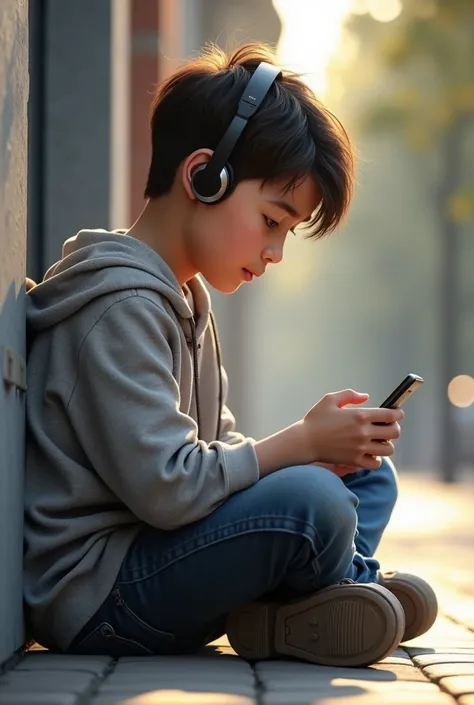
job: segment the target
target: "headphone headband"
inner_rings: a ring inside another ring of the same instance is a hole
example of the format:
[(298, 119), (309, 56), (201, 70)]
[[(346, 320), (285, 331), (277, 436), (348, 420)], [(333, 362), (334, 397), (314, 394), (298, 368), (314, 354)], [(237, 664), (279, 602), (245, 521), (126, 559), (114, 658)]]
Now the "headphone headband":
[(276, 66), (263, 62), (258, 65), (245, 88), (238, 105), (236, 114), (213, 154), (206, 167), (209, 174), (218, 175), (226, 164), (237, 142), (251, 117), (256, 113), (272, 85), (281, 72)]
[(217, 146), (207, 164), (198, 167), (193, 178), (193, 190), (197, 198), (206, 203), (214, 203), (221, 199), (229, 188), (231, 179), (229, 175), (228, 160), (249, 119), (255, 114), (261, 105), (271, 86), (281, 73), (280, 68), (262, 61), (256, 68), (244, 90), (239, 102), (235, 116)]

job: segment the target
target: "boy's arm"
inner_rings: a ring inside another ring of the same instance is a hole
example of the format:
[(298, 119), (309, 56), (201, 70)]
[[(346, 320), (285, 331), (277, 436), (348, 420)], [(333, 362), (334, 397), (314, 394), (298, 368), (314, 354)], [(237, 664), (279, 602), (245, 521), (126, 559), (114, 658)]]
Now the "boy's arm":
[(223, 404), (221, 414), (221, 420), (219, 440), (230, 445), (233, 445), (242, 441), (245, 437), (240, 433), (235, 430), (236, 424), (235, 418), (227, 405), (228, 389), (228, 376), (223, 366), (221, 366)]
[(219, 442), (207, 443), (198, 439), (196, 421), (179, 410), (179, 388), (173, 373), (174, 361), (171, 346), (173, 340), (178, 341), (175, 324), (165, 311), (145, 297), (131, 296), (112, 305), (94, 324), (82, 343), (77, 364), (77, 377), (68, 405), (68, 415), (76, 434), (93, 469), (138, 518), (151, 525), (164, 529), (174, 529), (206, 516), (230, 495), (255, 483), (259, 477), (258, 462), (252, 439), (242, 439), (231, 446)]

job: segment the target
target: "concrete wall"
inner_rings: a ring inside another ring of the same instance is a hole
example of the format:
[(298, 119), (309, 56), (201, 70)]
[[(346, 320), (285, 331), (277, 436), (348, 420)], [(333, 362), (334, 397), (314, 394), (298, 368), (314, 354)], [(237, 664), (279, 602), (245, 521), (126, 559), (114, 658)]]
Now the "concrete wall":
[(36, 24), (33, 41), (39, 45), (32, 60), (32, 86), (35, 97), (30, 160), (35, 166), (31, 186), (34, 191), (30, 203), (37, 197), (36, 216), (31, 218), (29, 233), (31, 254), (29, 274), (41, 278), (47, 268), (60, 257), (63, 242), (82, 228), (121, 227), (128, 225), (129, 199), (129, 40), (130, 8), (128, 0), (49, 0), (40, 4), (31, 4), (32, 17)]
[[(3, 357), (6, 347), (16, 356), (25, 357), (24, 301), (24, 287), (26, 244), (27, 107), (28, 91), (28, 39), (27, 0), (3, 0), (0, 4), (0, 349)], [(24, 424), (24, 406), (23, 393), (14, 385), (6, 384), (3, 379), (3, 362), (2, 358), (2, 378), (0, 382), (0, 664), (4, 663), (22, 643), (22, 591), (21, 572), (22, 568)]]
[[(23, 0), (0, 0), (0, 354), (0, 593), (0, 665), (6, 662), (24, 641), (22, 605), (24, 419), (24, 392), (14, 384), (3, 381), (4, 355), (11, 355), (12, 377), (22, 386), (16, 371), (23, 369), (25, 355), (24, 290), (28, 209), (28, 275), (40, 279), (49, 265), (60, 257), (62, 241), (82, 227), (116, 227), (127, 225), (129, 194), (129, 44), (130, 0), (48, 0), (44, 2)], [(28, 107), (28, 68), (31, 72), (31, 95)], [(29, 67), (29, 38), (31, 50)]]
[(158, 81), (159, 21), (159, 10), (158, 3), (147, 0), (131, 0), (130, 81), (130, 181), (130, 205), (129, 224), (133, 223), (141, 212), (145, 204), (144, 193), (151, 157), (151, 145), (149, 119), (151, 99)]

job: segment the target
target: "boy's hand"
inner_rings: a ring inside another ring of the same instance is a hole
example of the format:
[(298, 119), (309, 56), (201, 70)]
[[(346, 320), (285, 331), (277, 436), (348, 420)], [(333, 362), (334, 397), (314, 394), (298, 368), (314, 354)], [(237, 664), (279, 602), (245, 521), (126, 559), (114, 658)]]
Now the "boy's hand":
[[(370, 396), (349, 389), (325, 395), (305, 416), (301, 423), (300, 433), (309, 462), (316, 464), (322, 463), (353, 468), (378, 469), (381, 464), (381, 456), (391, 456), (394, 450), (392, 441), (400, 437), (400, 427), (398, 423), (404, 416), (402, 409), (370, 408), (342, 408), (348, 405), (357, 405), (366, 402)], [(339, 468), (344, 475), (353, 470)], [(376, 423), (384, 424), (379, 427)]]
[(341, 478), (349, 474), (353, 474), (359, 470), (359, 468), (353, 466), (343, 465), (338, 465), (333, 463), (315, 462), (313, 465), (324, 468), (330, 470), (334, 474)]

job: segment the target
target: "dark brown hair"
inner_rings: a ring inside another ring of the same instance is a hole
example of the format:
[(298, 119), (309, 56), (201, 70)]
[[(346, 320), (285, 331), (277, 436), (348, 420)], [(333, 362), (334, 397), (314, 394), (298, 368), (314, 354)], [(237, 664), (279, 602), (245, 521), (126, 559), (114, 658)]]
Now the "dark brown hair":
[[(346, 211), (352, 196), (354, 159), (348, 135), (339, 120), (319, 102), (312, 91), (297, 74), (283, 70), (282, 75), (275, 81), (257, 113), (250, 120), (230, 158), (236, 183), (251, 179), (286, 182), (285, 192), (291, 189), (310, 174), (317, 182), (322, 199), (312, 219), (305, 227), (310, 237), (320, 237), (334, 229), (339, 223)], [(270, 48), (260, 44), (247, 44), (228, 55), (215, 46), (208, 47), (201, 56), (187, 63), (161, 85), (152, 104), (151, 124), (152, 158), (145, 193), (145, 198), (157, 198), (170, 190), (180, 163), (191, 153), (200, 148), (215, 149), (234, 116), (238, 102), (251, 74), (262, 61), (277, 64)]]

